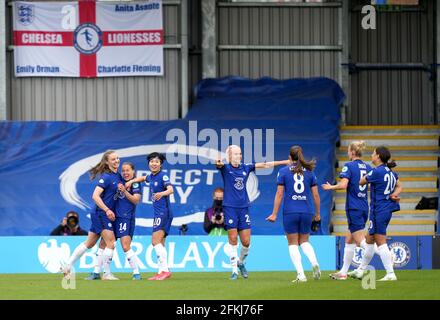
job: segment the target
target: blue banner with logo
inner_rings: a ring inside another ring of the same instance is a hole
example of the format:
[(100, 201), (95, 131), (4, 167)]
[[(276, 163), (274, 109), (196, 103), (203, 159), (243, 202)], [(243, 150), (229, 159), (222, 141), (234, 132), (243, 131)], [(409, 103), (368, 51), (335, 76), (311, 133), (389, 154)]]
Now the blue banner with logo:
[[(66, 262), (77, 245), (84, 241), (86, 237), (79, 236), (61, 237), (0, 237), (0, 273), (55, 273), (60, 272), (60, 266)], [(228, 241), (227, 236), (171, 236), (167, 239), (168, 261), (171, 272), (194, 272), (231, 271), (228, 254)], [(289, 256), (286, 238), (282, 236), (253, 236), (252, 241), (252, 246), (246, 261), (248, 271), (295, 271)], [(329, 236), (311, 236), (310, 241), (313, 246), (322, 270), (334, 270), (336, 266), (336, 246), (335, 237)], [(157, 268), (156, 254), (151, 243), (151, 238), (146, 236), (135, 236), (132, 243), (132, 249), (137, 254), (139, 267), (141, 272), (155, 272)], [(89, 272), (93, 269), (96, 257), (97, 245), (84, 254), (74, 266), (76, 272)], [(111, 267), (113, 272), (132, 272), (120, 245), (118, 244), (115, 250)], [(302, 258), (304, 269), (310, 271), (311, 267), (306, 257)]]
[[(387, 237), (387, 243), (391, 252), (395, 269), (432, 269), (432, 236), (401, 236), (399, 237)], [(338, 269), (342, 268), (345, 243), (345, 237), (338, 237), (337, 241), (338, 251)], [(356, 268), (360, 265), (364, 252), (363, 248), (356, 247), (352, 263), (352, 268)], [(385, 269), (377, 252), (377, 245), (376, 247), (376, 251), (374, 256), (370, 263), (375, 269), (381, 270)]]
[[(90, 226), (90, 213), (95, 208), (91, 197), (97, 181), (90, 181), (88, 170), (100, 161), (103, 153), (110, 148), (117, 152), (122, 162), (129, 161), (135, 165), (138, 177), (149, 173), (146, 155), (155, 151), (165, 153), (168, 159), (163, 168), (174, 187), (174, 193), (170, 198), (174, 218), (170, 234), (179, 235), (181, 225), (188, 225), (187, 235), (204, 235), (203, 225), (204, 211), (212, 205), (212, 193), (215, 188), (223, 186), (223, 179), (213, 163), (219, 154), (225, 157), (224, 151), (229, 144), (238, 144), (243, 148), (243, 162), (261, 162), (287, 159), (291, 145), (302, 145), (306, 159), (316, 158), (317, 162), (316, 173), (319, 185), (328, 181), (334, 181), (335, 145), (338, 138), (339, 105), (344, 96), (340, 88), (333, 80), (322, 78), (315, 79), (278, 81), (267, 79), (253, 81), (240, 78), (201, 81), (198, 90), (198, 99), (187, 119), (166, 121), (58, 122), (35, 121), (27, 122), (0, 122), (0, 180), (3, 186), (0, 196), (0, 236), (31, 235), (48, 235), (61, 221), (66, 212), (73, 210), (79, 212), (80, 226), (87, 231)], [(248, 194), (251, 201), (251, 222), (253, 234), (266, 235), (284, 234), (280, 217), (274, 225), (264, 220), (272, 211), (273, 201), (276, 189), (277, 168), (260, 170), (250, 176), (247, 185)], [(153, 219), (152, 203), (148, 195), (148, 185), (142, 185), (143, 193), (141, 203), (137, 206), (135, 235), (151, 234)], [(332, 206), (332, 193), (320, 190), (322, 227), (318, 234), (327, 234)]]

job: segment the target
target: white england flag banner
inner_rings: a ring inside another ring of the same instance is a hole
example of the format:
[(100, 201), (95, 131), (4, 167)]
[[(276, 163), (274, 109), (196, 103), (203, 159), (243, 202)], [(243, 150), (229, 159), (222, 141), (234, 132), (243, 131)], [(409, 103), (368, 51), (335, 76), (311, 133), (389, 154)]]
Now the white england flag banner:
[(162, 0), (157, 0), (140, 2), (118, 3), (104, 3), (93, 0), (81, 0), (74, 2), (14, 2), (14, 14), (13, 12), (15, 75), (19, 77), (40, 76), (59, 77), (85, 77), (89, 78), (115, 76), (163, 76), (163, 45), (164, 41), (162, 15)]

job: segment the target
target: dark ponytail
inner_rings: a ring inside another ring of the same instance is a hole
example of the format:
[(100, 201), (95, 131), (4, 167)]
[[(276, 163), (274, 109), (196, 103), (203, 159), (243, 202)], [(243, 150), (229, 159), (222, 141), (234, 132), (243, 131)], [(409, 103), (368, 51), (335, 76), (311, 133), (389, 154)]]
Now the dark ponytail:
[(314, 169), (316, 165), (316, 161), (313, 159), (310, 161), (306, 161), (303, 156), (302, 149), (300, 146), (292, 146), (290, 149), (290, 156), (294, 164), (291, 168), (292, 173), (297, 173), (295, 174), (303, 175), (303, 170), (304, 168), (310, 171)]
[(396, 167), (397, 165), (395, 161), (391, 159), (391, 154), (388, 148), (384, 146), (380, 146), (375, 149), (375, 152), (379, 157), (382, 162), (382, 163), (386, 164), (387, 167), (391, 169), (392, 168)]

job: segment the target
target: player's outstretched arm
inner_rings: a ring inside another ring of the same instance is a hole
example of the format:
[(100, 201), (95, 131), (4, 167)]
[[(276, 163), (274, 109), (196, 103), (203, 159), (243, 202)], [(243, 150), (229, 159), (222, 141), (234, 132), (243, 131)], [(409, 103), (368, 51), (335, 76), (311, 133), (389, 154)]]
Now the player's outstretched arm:
[(224, 165), (224, 164), (220, 158), (217, 158), (217, 159), (215, 164), (218, 169), (221, 169)]
[(315, 215), (314, 219), (315, 221), (319, 221), (321, 220), (320, 215), (320, 199), (318, 191), (318, 187), (316, 185), (311, 188), (311, 189), (314, 202), (316, 212)]
[(347, 189), (348, 184), (349, 180), (347, 178), (343, 178), (335, 185), (331, 185), (328, 181), (326, 184), (322, 184), (321, 186), (324, 190), (328, 191), (329, 190), (340, 190)]
[(142, 177), (137, 177), (130, 180), (125, 183), (125, 188), (130, 189), (133, 183), (141, 183), (146, 181), (146, 176), (140, 176)]
[(280, 207), (284, 192), (284, 186), (282, 185), (278, 185), (278, 186), (274, 201), (274, 207), (271, 215), (266, 218), (267, 221), (271, 222), (275, 222), (277, 218), (278, 212)]
[(256, 163), (255, 166), (256, 169), (263, 169), (270, 168), (281, 165), (287, 165), (291, 162), (288, 160), (284, 160), (280, 161), (274, 161), (266, 162)]

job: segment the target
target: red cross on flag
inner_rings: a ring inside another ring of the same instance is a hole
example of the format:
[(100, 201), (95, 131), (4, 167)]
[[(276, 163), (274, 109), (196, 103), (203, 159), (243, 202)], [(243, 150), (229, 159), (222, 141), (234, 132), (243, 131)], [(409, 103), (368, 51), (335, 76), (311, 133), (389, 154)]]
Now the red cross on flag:
[(81, 0), (73, 2), (14, 2), (13, 23), (15, 73), (17, 77), (41, 76), (58, 77), (83, 77), (132, 76), (163, 76), (163, 40), (162, 1), (158, 0), (138, 2), (116, 3), (105, 3), (92, 0)]

